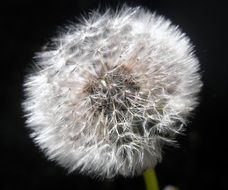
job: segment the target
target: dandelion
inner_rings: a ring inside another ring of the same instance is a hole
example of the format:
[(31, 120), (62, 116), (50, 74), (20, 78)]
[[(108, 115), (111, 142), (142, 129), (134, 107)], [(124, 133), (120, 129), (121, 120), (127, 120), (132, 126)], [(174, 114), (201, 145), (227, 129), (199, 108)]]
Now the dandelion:
[(52, 40), (51, 47), (47, 47), (36, 56), (36, 69), (26, 79), (24, 85), (26, 96), (23, 105), (27, 119), (27, 126), (31, 132), (31, 136), (36, 144), (43, 150), (49, 159), (54, 160), (71, 172), (76, 170), (83, 173), (104, 178), (111, 178), (117, 175), (129, 176), (140, 175), (148, 168), (153, 167), (162, 159), (162, 149), (164, 145), (171, 145), (175, 143), (175, 137), (184, 130), (190, 115), (199, 102), (197, 96), (202, 84), (200, 78), (198, 61), (193, 51), (193, 47), (188, 37), (176, 26), (166, 19), (140, 7), (132, 8), (126, 6), (118, 11), (107, 10), (103, 15), (97, 11), (91, 12), (88, 18), (84, 18), (80, 24), (69, 26), (64, 33)]

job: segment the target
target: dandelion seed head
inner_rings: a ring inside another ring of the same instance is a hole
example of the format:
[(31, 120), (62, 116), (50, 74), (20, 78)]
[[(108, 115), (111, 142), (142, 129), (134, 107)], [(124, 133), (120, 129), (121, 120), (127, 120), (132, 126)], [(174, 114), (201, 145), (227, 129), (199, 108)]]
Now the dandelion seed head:
[(37, 68), (25, 80), (24, 87), (26, 94), (26, 98), (23, 104), (27, 119), (27, 126), (31, 131), (31, 136), (37, 145), (44, 151), (48, 158), (55, 161), (66, 168), (71, 172), (77, 170), (83, 173), (104, 178), (111, 178), (117, 175), (130, 176), (139, 175), (149, 167), (154, 167), (162, 158), (162, 147), (166, 144), (171, 145), (175, 143), (175, 136), (183, 131), (187, 123), (189, 116), (198, 103), (197, 96), (202, 85), (200, 78), (198, 60), (194, 54), (192, 45), (189, 39), (179, 28), (163, 17), (154, 14), (140, 7), (133, 8), (125, 7), (115, 12), (108, 9), (103, 15), (97, 11), (92, 12), (89, 17), (77, 25), (70, 25), (65, 33), (53, 40), (54, 47), (49, 47), (37, 54), (36, 61)]

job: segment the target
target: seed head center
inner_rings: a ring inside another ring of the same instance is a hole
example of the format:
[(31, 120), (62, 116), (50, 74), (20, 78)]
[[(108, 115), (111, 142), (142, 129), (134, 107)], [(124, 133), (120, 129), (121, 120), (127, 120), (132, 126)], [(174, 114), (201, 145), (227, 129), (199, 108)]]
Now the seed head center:
[(128, 109), (131, 103), (130, 101), (140, 89), (137, 79), (134, 75), (131, 69), (126, 66), (121, 66), (117, 68), (117, 67), (106, 69), (106, 71), (102, 70), (99, 73), (96, 77), (92, 77), (89, 83), (87, 87), (86, 85), (87, 92), (91, 100), (91, 105), (97, 112), (102, 112), (106, 115), (113, 113), (113, 111), (117, 110), (121, 112), (126, 112)]

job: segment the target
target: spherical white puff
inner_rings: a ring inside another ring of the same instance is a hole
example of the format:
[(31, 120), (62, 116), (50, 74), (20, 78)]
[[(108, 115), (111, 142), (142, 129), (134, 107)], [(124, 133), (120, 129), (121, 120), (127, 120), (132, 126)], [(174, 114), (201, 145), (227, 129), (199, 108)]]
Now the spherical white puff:
[(91, 13), (88, 19), (84, 19), (81, 24), (69, 26), (66, 33), (53, 40), (54, 48), (47, 49), (37, 55), (36, 64), (38, 69), (27, 77), (24, 84), (26, 95), (23, 105), (27, 118), (27, 125), (31, 132), (31, 136), (46, 154), (48, 158), (56, 161), (70, 171), (78, 170), (83, 173), (104, 178), (110, 178), (120, 174), (126, 176), (140, 175), (147, 167), (153, 167), (161, 160), (162, 145), (167, 144), (173, 144), (175, 135), (181, 132), (186, 124), (189, 115), (198, 103), (197, 96), (202, 85), (200, 78), (198, 61), (193, 52), (193, 48), (188, 37), (169, 21), (142, 8), (130, 8), (126, 6), (117, 12), (109, 10), (102, 14), (97, 11)]

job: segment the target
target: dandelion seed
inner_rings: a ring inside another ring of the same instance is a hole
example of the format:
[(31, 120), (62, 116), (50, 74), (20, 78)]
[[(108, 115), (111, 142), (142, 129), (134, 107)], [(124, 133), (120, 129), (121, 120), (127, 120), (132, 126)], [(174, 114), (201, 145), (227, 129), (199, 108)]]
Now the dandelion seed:
[(102, 14), (96, 11), (90, 14), (89, 18), (83, 20), (81, 24), (69, 26), (65, 34), (53, 40), (52, 48), (47, 48), (37, 55), (36, 62), (39, 68), (27, 76), (24, 85), (26, 96), (23, 106), (27, 117), (27, 125), (31, 132), (31, 136), (37, 145), (44, 151), (48, 158), (56, 161), (71, 172), (75, 170), (95, 176), (111, 178), (117, 175), (129, 176), (140, 175), (145, 169), (155, 166), (162, 158), (161, 152), (164, 145), (175, 143), (175, 136), (184, 130), (190, 114), (199, 102), (197, 96), (202, 85), (200, 78), (198, 61), (193, 52), (193, 48), (187, 36), (168, 20), (161, 16), (156, 15), (140, 7), (134, 8), (125, 7), (116, 12), (109, 10)]

